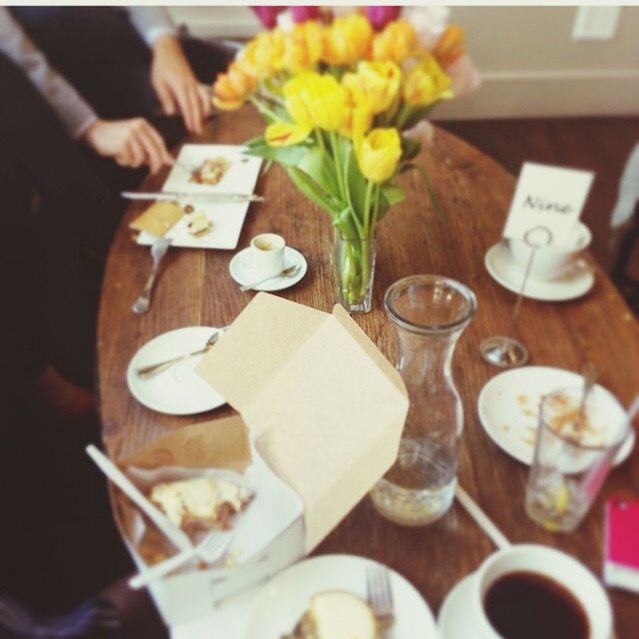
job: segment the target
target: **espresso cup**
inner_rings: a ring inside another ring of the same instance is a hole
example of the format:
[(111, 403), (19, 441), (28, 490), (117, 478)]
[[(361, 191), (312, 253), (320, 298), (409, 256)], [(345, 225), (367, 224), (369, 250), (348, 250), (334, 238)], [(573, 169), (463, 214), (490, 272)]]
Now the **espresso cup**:
[(512, 262), (524, 273), (526, 269), (533, 249), (535, 253), (531, 266), (530, 277), (537, 280), (548, 281), (558, 278), (580, 268), (585, 268), (582, 262), (577, 259), (579, 254), (588, 247), (592, 239), (591, 231), (580, 221), (577, 225), (570, 241), (564, 245), (554, 245), (544, 246), (534, 249), (521, 239), (509, 239), (509, 245)]
[(276, 275), (284, 269), (284, 256), (285, 242), (284, 238), (279, 235), (271, 233), (264, 233), (256, 236), (251, 240), (250, 247), (250, 263), (253, 274), (256, 278), (263, 277), (265, 278)]
[(579, 605), (587, 620), (589, 628), (587, 639), (610, 639), (613, 635), (613, 617), (610, 603), (605, 591), (596, 577), (582, 564), (567, 554), (549, 547), (530, 544), (508, 546), (488, 557), (472, 577), (470, 611), (474, 625), (473, 637), (480, 639), (500, 639), (501, 637), (489, 620), (485, 606), (486, 595), (493, 584), (499, 579), (515, 573), (536, 573), (557, 583), (571, 594)]

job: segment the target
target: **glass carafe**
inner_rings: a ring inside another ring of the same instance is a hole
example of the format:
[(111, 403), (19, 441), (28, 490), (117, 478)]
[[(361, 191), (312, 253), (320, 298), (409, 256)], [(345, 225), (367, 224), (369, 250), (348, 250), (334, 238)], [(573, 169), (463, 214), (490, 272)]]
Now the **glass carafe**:
[(458, 443), (463, 427), (463, 406), (452, 377), (451, 364), (456, 343), (476, 311), (476, 296), (465, 286), (451, 279), (435, 275), (416, 275), (399, 280), (387, 290), (384, 300), (385, 309), (396, 330), (399, 349), (397, 367), (408, 389), (410, 405), (402, 436), (398, 458), (393, 466), (371, 491), (371, 498), (378, 512), (395, 523), (413, 526), (429, 524), (445, 514), (453, 501), (457, 475)]

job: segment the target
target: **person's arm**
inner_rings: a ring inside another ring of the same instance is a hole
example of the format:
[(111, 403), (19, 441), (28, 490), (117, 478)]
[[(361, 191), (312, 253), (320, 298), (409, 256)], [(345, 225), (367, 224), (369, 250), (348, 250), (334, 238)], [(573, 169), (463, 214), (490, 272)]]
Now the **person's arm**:
[(165, 7), (130, 6), (128, 10), (131, 21), (133, 25), (139, 34), (151, 48), (159, 37), (167, 35), (177, 36), (177, 30), (169, 13)]
[(141, 37), (145, 40), (152, 50), (153, 56), (151, 72), (151, 82), (166, 115), (181, 113), (188, 131), (201, 134), (204, 121), (210, 112), (210, 101), (206, 92), (199, 84), (183, 51), (174, 25), (166, 8), (138, 6), (128, 8), (131, 21)]
[(91, 107), (65, 79), (50, 67), (45, 57), (34, 45), (20, 26), (5, 7), (0, 7), (0, 51), (22, 69), (54, 110), (66, 127), (72, 137), (79, 138), (97, 119), (97, 115)]
[(166, 163), (172, 164), (172, 160), (159, 133), (147, 122), (141, 118), (136, 119), (109, 121), (101, 120), (91, 107), (63, 77), (50, 67), (45, 57), (34, 45), (6, 8), (0, 6), (0, 51), (25, 73), (31, 82), (42, 94), (74, 139), (81, 139), (93, 149), (98, 155), (112, 159), (122, 166), (138, 167), (145, 164), (150, 166), (152, 172), (156, 172)]

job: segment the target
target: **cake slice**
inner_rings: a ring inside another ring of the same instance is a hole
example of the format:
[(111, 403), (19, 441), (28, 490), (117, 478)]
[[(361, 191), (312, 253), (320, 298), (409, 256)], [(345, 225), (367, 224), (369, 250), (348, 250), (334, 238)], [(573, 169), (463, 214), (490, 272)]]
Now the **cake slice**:
[(212, 527), (226, 530), (231, 528), (231, 520), (235, 514), (241, 512), (250, 502), (254, 495), (251, 490), (221, 478), (213, 477), (201, 477), (192, 479), (162, 483), (155, 486), (150, 495), (151, 501), (158, 506), (174, 524), (186, 530), (193, 526)]
[(343, 591), (326, 591), (315, 594), (311, 599), (309, 609), (302, 617), (291, 635), (287, 635), (281, 639), (378, 639), (379, 635), (377, 622), (374, 614), (370, 606), (357, 596), (351, 593)]

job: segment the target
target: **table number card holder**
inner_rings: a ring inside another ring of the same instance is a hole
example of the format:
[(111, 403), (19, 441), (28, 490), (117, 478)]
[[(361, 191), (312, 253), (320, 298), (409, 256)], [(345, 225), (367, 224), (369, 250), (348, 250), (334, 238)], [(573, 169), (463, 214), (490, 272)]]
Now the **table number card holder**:
[(525, 345), (514, 337), (516, 329), (516, 321), (528, 281), (532, 265), (538, 249), (549, 245), (553, 238), (552, 232), (546, 226), (537, 226), (528, 230), (524, 236), (525, 243), (532, 249), (526, 267), (521, 287), (514, 306), (509, 329), (506, 336), (495, 336), (485, 339), (480, 345), (480, 354), (486, 363), (502, 368), (510, 368), (524, 365), (529, 360), (529, 352)]

